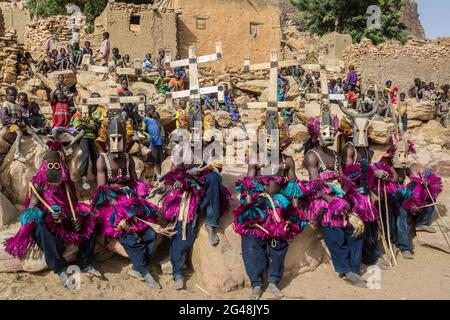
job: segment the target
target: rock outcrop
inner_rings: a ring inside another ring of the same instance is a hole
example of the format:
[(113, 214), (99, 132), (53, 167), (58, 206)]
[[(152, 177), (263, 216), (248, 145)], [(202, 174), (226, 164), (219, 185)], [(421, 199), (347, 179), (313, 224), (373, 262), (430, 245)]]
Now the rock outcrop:
[(426, 37), (425, 31), (423, 26), (420, 20), (420, 16), (418, 10), (418, 5), (416, 0), (406, 0), (402, 11), (402, 15), (401, 20), (406, 26), (408, 30), (411, 34), (419, 39), (425, 39)]

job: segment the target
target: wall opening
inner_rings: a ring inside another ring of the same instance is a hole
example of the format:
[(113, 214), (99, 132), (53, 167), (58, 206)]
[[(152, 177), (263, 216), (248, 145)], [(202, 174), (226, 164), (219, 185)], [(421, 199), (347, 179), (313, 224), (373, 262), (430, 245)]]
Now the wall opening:
[(130, 31), (137, 32), (139, 32), (141, 28), (140, 26), (141, 18), (139, 15), (131, 15), (130, 18), (130, 22), (129, 27)]
[(261, 24), (262, 23), (254, 22), (250, 22), (250, 35), (254, 38), (255, 38), (259, 36), (259, 27)]
[(196, 18), (196, 29), (199, 30), (206, 30), (206, 25), (207, 19), (205, 18)]

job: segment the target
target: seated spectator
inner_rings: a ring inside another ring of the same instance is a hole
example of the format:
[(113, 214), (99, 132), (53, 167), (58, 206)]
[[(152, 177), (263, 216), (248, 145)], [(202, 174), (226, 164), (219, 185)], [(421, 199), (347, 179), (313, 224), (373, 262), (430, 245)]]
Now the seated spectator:
[[(176, 73), (178, 72), (180, 74), (180, 78), (184, 80), (186, 77), (186, 72), (184, 67), (178, 67), (174, 69), (175, 74)], [(176, 55), (176, 60), (181, 60), (181, 55), (179, 54)]]
[(50, 128), (47, 123), (47, 121), (44, 115), (40, 112), (40, 108), (39, 105), (35, 102), (32, 102), (29, 104), (30, 112), (29, 116), (26, 118), (26, 122), (36, 134), (41, 135), (47, 135), (51, 132)]
[(166, 74), (164, 70), (159, 69), (159, 74), (154, 83), (158, 91), (163, 94), (170, 91), (170, 87), (167, 85), (165, 77), (166, 77)]
[(189, 129), (188, 119), (189, 107), (188, 109), (186, 100), (182, 99), (181, 99), (178, 106), (176, 114), (176, 128), (185, 129)]
[(125, 54), (123, 57), (123, 67), (126, 68), (132, 68), (134, 67), (133, 62), (132, 62), (130, 57), (129, 54)]
[(81, 65), (83, 56), (82, 49), (81, 51), (80, 46), (78, 42), (75, 42), (73, 46), (73, 50), (71, 56), (71, 60), (74, 65), (78, 67)]
[(42, 61), (38, 63), (38, 72), (42, 73), (45, 77), (46, 75), (47, 77), (48, 73), (55, 71), (57, 68), (52, 57), (52, 56), (51, 52), (47, 52), (45, 57)]
[(111, 58), (114, 64), (114, 67), (123, 67), (123, 61), (122, 56), (121, 56), (118, 48), (116, 47), (112, 49), (112, 53)]
[(184, 81), (178, 72), (176, 72), (173, 78), (171, 78), (168, 84), (169, 90), (172, 92), (185, 90)]
[(422, 83), (420, 78), (416, 78), (414, 81), (414, 85), (412, 85), (408, 91), (409, 97), (411, 98), (415, 98), (418, 100), (422, 98), (421, 93), (420, 95), (421, 85)]
[(63, 90), (57, 89), (54, 93), (51, 101), (52, 117), (52, 126), (51, 137), (58, 139), (60, 134), (67, 133), (73, 136), (77, 135), (77, 131), (71, 124), (71, 119), (76, 110), (70, 107), (69, 98)]
[(153, 64), (151, 60), (151, 58), (152, 58), (150, 53), (147, 53), (145, 57), (143, 63), (143, 73), (147, 73), (151, 72), (153, 68)]
[(69, 56), (64, 48), (61, 48), (57, 60), (56, 65), (59, 70), (65, 70), (70, 68), (71, 64), (70, 60), (70, 56)]
[[(21, 152), (21, 145), (23, 134), (30, 134), (35, 141), (39, 143), (39, 145), (45, 149), (47, 148), (45, 143), (42, 140), (26, 123), (26, 117), (23, 117), (21, 111), (22, 107), (15, 103), (18, 95), (16, 87), (8, 87), (6, 90), (6, 100), (3, 104), (0, 114), (1, 121), (2, 125), (6, 128), (8, 133), (11, 133), (15, 135), (15, 148), (14, 159), (25, 164), (27, 160)], [(28, 98), (26, 94), (22, 94), (22, 99), (26, 99), (26, 104), (28, 104)]]
[(406, 94), (402, 92), (401, 94), (400, 92), (399, 108), (400, 114), (399, 116), (402, 124), (403, 130), (405, 133), (408, 131), (408, 104), (409, 104), (406, 100)]
[(91, 43), (89, 41), (85, 41), (84, 47), (83, 47), (82, 51), (82, 55), (89, 55), (93, 56), (93, 51), (91, 47)]

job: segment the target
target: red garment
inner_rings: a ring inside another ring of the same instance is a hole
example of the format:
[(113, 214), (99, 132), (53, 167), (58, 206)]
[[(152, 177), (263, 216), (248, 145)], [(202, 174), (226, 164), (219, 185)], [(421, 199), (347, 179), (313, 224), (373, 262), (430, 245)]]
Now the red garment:
[(358, 97), (358, 95), (352, 91), (351, 90), (348, 94), (348, 101), (350, 105), (354, 102), (357, 101)]
[(69, 127), (70, 121), (69, 103), (66, 101), (57, 101), (51, 105), (52, 111), (52, 126), (55, 127), (59, 126), (61, 127), (65, 127), (65, 128)]

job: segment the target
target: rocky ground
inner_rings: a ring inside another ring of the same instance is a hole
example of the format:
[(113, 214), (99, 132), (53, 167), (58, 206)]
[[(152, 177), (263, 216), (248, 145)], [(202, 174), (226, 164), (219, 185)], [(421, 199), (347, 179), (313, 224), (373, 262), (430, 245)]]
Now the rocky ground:
[[(145, 284), (132, 279), (126, 274), (130, 267), (128, 259), (116, 255), (107, 261), (97, 263), (97, 267), (103, 272), (109, 281), (103, 281), (82, 275), (81, 289), (75, 290), (64, 289), (58, 285), (56, 275), (46, 271), (35, 274), (19, 273), (0, 273), (0, 299), (81, 299), (214, 299), (246, 299), (250, 293), (249, 286), (241, 287), (246, 281), (241, 259), (236, 247), (239, 243), (238, 237), (231, 235), (228, 216), (221, 234), (221, 244), (216, 248), (212, 248), (207, 244), (206, 233), (203, 227), (195, 244), (190, 266), (185, 271), (188, 279), (186, 291), (177, 291), (172, 288), (171, 276), (162, 270), (167, 270), (166, 257), (167, 243), (163, 241), (152, 264), (151, 271), (158, 279), (163, 289), (155, 291), (148, 289)], [(327, 254), (321, 246), (321, 241), (316, 232), (310, 229), (293, 241), (286, 262), (286, 275), (281, 285), (288, 299), (450, 299), (450, 256), (446, 253), (429, 246), (430, 239), (422, 237), (414, 239), (415, 247), (415, 260), (404, 260), (398, 256), (398, 266), (381, 273), (381, 289), (357, 289), (348, 285), (338, 278), (334, 272)], [(446, 215), (445, 206), (450, 198), (450, 185), (447, 180), (445, 190), (439, 200), (441, 214)], [(235, 168), (225, 171), (225, 182), (228, 186), (237, 176), (243, 174), (244, 170)], [(433, 236), (438, 243), (443, 244), (442, 233)], [(275, 299), (270, 294), (266, 293), (262, 299)], [(307, 246), (312, 240), (316, 243), (316, 247)], [(222, 286), (221, 290), (217, 290), (217, 284)], [(365, 274), (364, 278), (368, 278), (371, 274)], [(448, 226), (450, 221), (445, 217)], [(234, 291), (226, 292), (228, 288)]]

